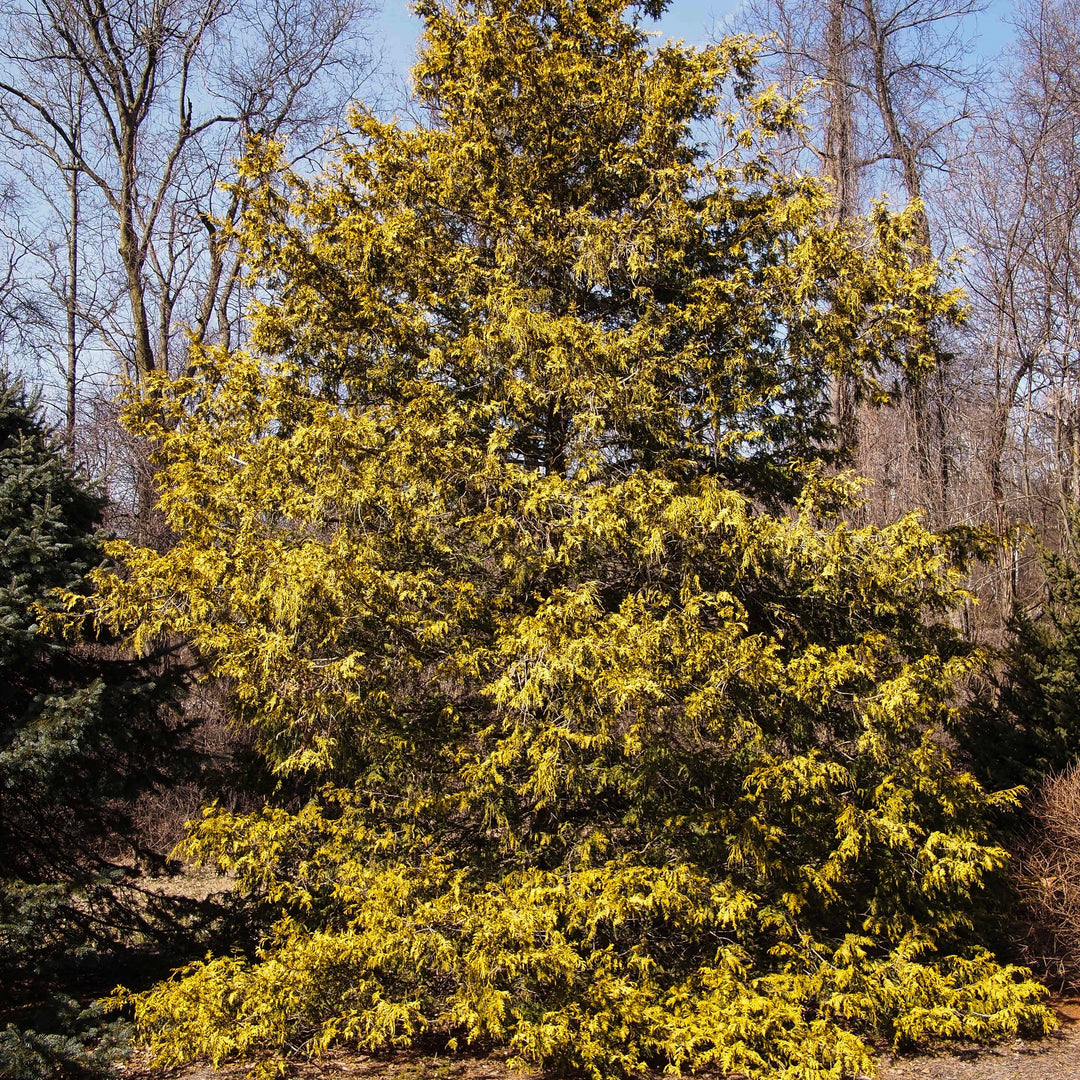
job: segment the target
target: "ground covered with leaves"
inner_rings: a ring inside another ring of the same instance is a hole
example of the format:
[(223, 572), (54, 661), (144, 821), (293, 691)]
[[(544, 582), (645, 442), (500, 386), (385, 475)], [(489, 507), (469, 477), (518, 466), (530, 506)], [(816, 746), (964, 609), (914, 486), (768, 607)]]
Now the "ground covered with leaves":
[[(1036, 1041), (1016, 1040), (994, 1047), (953, 1047), (948, 1054), (883, 1058), (877, 1080), (1070, 1080), (1080, 1074), (1080, 1001), (1057, 1002), (1055, 1010), (1063, 1025), (1056, 1033)], [(502, 1057), (449, 1056), (417, 1050), (387, 1055), (339, 1055), (309, 1064), (297, 1064), (292, 1073), (298, 1080), (462, 1080), (524, 1080), (544, 1074), (528, 1074), (509, 1068)], [(240, 1066), (218, 1069), (199, 1066), (169, 1073), (169, 1080), (240, 1080), (248, 1071)], [(162, 1073), (147, 1071), (144, 1061), (134, 1060), (120, 1074), (127, 1080), (161, 1080)]]

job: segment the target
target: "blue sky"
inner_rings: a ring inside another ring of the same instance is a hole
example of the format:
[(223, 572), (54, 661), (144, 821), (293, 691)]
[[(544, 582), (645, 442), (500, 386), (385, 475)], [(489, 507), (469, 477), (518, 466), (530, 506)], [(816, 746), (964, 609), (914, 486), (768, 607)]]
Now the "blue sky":
[[(381, 9), (375, 21), (375, 30), (384, 48), (386, 65), (389, 71), (398, 74), (406, 74), (415, 56), (415, 46), (420, 30), (420, 22), (409, 10), (409, 0), (381, 0)], [(725, 0), (697, 4), (689, 0), (674, 0), (656, 28), (666, 38), (681, 38), (689, 44), (705, 44), (715, 23), (718, 27), (724, 14), (735, 9), (736, 3)]]
[[(415, 58), (415, 48), (421, 23), (409, 10), (409, 0), (375, 0), (381, 7), (374, 21), (375, 35), (384, 52), (384, 65), (387, 76), (405, 78)], [(740, 0), (707, 0), (703, 3), (692, 0), (673, 0), (656, 28), (663, 38), (683, 39), (687, 44), (705, 44), (713, 32), (723, 31), (725, 19), (737, 10)], [(1008, 19), (1014, 6), (1012, 0), (993, 0), (987, 12), (979, 17), (973, 31), (978, 52), (987, 57), (994, 56), (1005, 47), (1011, 35)]]

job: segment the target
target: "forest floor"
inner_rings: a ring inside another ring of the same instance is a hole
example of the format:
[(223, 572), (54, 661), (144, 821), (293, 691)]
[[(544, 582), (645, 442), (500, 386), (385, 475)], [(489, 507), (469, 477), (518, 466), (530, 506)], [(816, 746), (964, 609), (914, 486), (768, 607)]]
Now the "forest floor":
[(994, 1047), (975, 1047), (956, 1049), (936, 1055), (886, 1057), (881, 1064), (877, 1080), (1080, 1080), (1080, 1003), (1070, 1001), (1055, 1003), (1061, 1025), (1058, 1031), (1038, 1041), (1019, 1040)]
[[(888, 1054), (882, 1059), (876, 1080), (1080, 1080), (1080, 1001), (1069, 1000), (1055, 1003), (1061, 1025), (1059, 1031), (1039, 1041), (1019, 1040), (994, 1047), (965, 1047), (933, 1055), (893, 1057)], [(298, 1064), (290, 1074), (296, 1080), (545, 1080), (543, 1074), (529, 1074), (510, 1068), (497, 1056), (437, 1055), (420, 1052), (403, 1052), (380, 1056), (333, 1055), (316, 1062)], [(164, 1073), (147, 1071), (137, 1060), (121, 1072), (125, 1080), (243, 1080), (248, 1071), (240, 1066), (221, 1067), (196, 1066)], [(663, 1073), (653, 1079), (662, 1080)]]
[[(1061, 1027), (1056, 1032), (1040, 1040), (1018, 1040), (994, 1046), (952, 1046), (931, 1054), (893, 1056), (887, 1053), (880, 1060), (876, 1080), (1080, 1080), (1080, 998), (1051, 999)], [(299, 1061), (289, 1069), (288, 1080), (554, 1080), (548, 1074), (527, 1072), (509, 1067), (504, 1056), (412, 1050), (372, 1055), (333, 1053), (311, 1062)], [(251, 1066), (231, 1065), (214, 1068), (205, 1064), (166, 1071), (148, 1070), (145, 1059), (137, 1055), (118, 1070), (122, 1080), (247, 1080)], [(201, 900), (223, 893), (230, 879), (212, 872), (189, 868), (181, 877), (165, 878), (149, 885), (154, 890)], [(713, 1073), (709, 1080), (739, 1080), (739, 1073), (722, 1078)], [(658, 1072), (647, 1080), (669, 1080), (665, 1074)]]

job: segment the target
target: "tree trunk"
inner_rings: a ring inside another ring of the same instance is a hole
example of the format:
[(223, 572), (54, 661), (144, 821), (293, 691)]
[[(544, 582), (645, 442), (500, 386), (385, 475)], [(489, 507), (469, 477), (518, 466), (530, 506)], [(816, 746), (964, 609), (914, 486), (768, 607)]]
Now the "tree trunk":
[[(854, 125), (852, 91), (849, 72), (850, 44), (847, 31), (848, 0), (829, 0), (829, 18), (826, 43), (826, 78), (827, 108), (824, 144), (823, 173), (832, 183), (835, 202), (834, 217), (839, 222), (846, 222), (854, 216), (857, 206), (857, 182), (854, 147)], [(858, 394), (854, 379), (839, 372), (834, 378), (832, 387), (833, 415), (838, 448), (845, 457), (851, 456), (858, 444)]]
[[(920, 203), (914, 217), (918, 247), (914, 257), (917, 266), (929, 263), (931, 256), (931, 237), (928, 217), (922, 203), (921, 177), (916, 147), (902, 130), (887, 70), (886, 41), (881, 31), (874, 0), (863, 0), (872, 69), (875, 99), (888, 137), (891, 155), (899, 166), (909, 201)], [(920, 500), (930, 514), (933, 526), (939, 527), (945, 524), (948, 505), (949, 464), (945, 424), (944, 403), (934, 391), (934, 380), (926, 375), (909, 382), (906, 398), (907, 407), (911, 412), (917, 462), (922, 490)]]
[[(68, 177), (70, 218), (67, 242), (68, 280), (65, 295), (66, 336), (65, 415), (65, 439), (69, 455), (74, 456), (76, 416), (76, 399), (78, 364), (77, 315), (78, 298), (80, 201), (79, 182), (79, 171), (73, 160)], [(74, 137), (79, 138), (78, 127)]]
[[(869, 40), (876, 101), (888, 136), (892, 156), (900, 166), (907, 195), (910, 201), (922, 201), (921, 178), (917, 157), (917, 149), (902, 131), (886, 68), (886, 42), (882, 35), (873, 0), (865, 0), (864, 11)], [(930, 260), (931, 239), (928, 216), (921, 206), (916, 217), (917, 236), (921, 246), (920, 261), (924, 263)]]

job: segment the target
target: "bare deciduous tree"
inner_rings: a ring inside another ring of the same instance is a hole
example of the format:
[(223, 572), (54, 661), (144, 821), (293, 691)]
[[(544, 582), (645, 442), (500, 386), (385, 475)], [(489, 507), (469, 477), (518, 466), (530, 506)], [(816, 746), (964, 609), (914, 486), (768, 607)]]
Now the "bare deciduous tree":
[[(1073, 508), (1080, 503), (1080, 60), (1079, 8), (1075, 0), (1033, 4), (1022, 14), (1015, 54), (1017, 60), (1000, 101), (986, 112), (966, 147), (957, 147), (948, 217), (954, 240), (969, 252), (963, 282), (972, 300), (972, 398), (969, 415), (982, 418), (977, 426), (986, 488), (986, 513), (1002, 536), (1014, 536), (1018, 527), (1035, 523), (1045, 542), (1075, 548)], [(1016, 541), (1004, 555), (994, 587), (999, 610), (1006, 615), (1017, 597)]]
[[(925, 259), (932, 248), (931, 220), (926, 208), (934, 174), (944, 168), (943, 152), (949, 132), (970, 116), (969, 97), (979, 74), (969, 62), (968, 20), (984, 6), (983, 0), (833, 0), (818, 6), (803, 0), (751, 0), (741, 19), (744, 28), (773, 34), (766, 61), (787, 92), (804, 94), (808, 120), (802, 145), (794, 149), (803, 168), (811, 168), (832, 181), (839, 218), (852, 217), (869, 194), (895, 193), (922, 206), (914, 221)], [(890, 415), (861, 416), (853, 388), (840, 384), (834, 387), (834, 416), (839, 444), (855, 454), (856, 466), (879, 479), (878, 497), (890, 508), (898, 486), (907, 489), (900, 502), (923, 504), (939, 524), (946, 520), (952, 449), (948, 443), (946, 411), (950, 395), (947, 380), (940, 375), (905, 384), (897, 372), (894, 381), (904, 406)], [(887, 428), (875, 441), (873, 427)]]
[(251, 133), (290, 140), (300, 153), (321, 142), (371, 68), (363, 32), (367, 0), (4, 0), (0, 7), (0, 118), (8, 147), (7, 162), (36, 187), (37, 229), (14, 236), (63, 310), (67, 419), (73, 426), (80, 354), (92, 349), (112, 354), (135, 381), (183, 363), (190, 331), (198, 339), (235, 334), (239, 264), (224, 238), (238, 210), (236, 199), (221, 188)]

